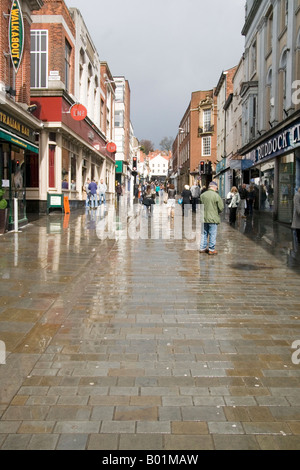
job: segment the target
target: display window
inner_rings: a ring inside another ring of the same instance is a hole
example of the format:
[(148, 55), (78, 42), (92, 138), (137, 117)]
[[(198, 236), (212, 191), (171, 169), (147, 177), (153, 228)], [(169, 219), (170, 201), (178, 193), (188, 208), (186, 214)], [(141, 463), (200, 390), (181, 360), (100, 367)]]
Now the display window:
[(279, 169), (279, 175), (278, 208), (278, 221), (286, 223), (291, 223), (293, 214), (294, 183), (295, 179), (294, 173), (295, 169), (294, 158), (294, 154), (292, 153), (284, 156), (280, 158)]

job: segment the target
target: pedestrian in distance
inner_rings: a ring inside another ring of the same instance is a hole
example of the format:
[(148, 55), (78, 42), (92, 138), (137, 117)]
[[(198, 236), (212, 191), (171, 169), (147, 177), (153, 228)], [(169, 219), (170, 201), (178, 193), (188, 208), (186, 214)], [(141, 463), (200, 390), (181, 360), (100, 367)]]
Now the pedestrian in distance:
[(291, 226), (294, 231), (296, 243), (296, 244), (297, 251), (300, 243), (300, 187), (299, 187), (297, 192), (294, 197), (294, 210), (293, 215), (292, 226)]
[(100, 182), (98, 189), (99, 191), (99, 204), (101, 205), (103, 201), (104, 206), (105, 204), (106, 206), (106, 196), (107, 186), (103, 179), (101, 179)]
[(247, 201), (248, 215), (251, 216), (253, 215), (253, 208), (255, 203), (256, 197), (256, 193), (255, 189), (253, 185), (250, 185), (249, 188), (247, 195)]
[(194, 183), (191, 188), (192, 200), (191, 198), (192, 208), (192, 212), (196, 214), (197, 206), (199, 204), (199, 200), (201, 193), (200, 186), (199, 188), (198, 182), (197, 184), (195, 180)]
[(182, 213), (184, 217), (187, 213), (189, 206), (191, 205), (192, 195), (189, 185), (185, 185), (184, 188), (184, 190), (182, 192)]
[(65, 178), (62, 183), (62, 189), (68, 190), (69, 187), (68, 182)]
[(237, 208), (238, 208), (240, 201), (240, 196), (238, 190), (236, 186), (232, 186), (231, 190), (227, 195), (227, 201), (230, 201), (228, 205), (229, 209), (229, 222), (231, 226), (234, 226), (236, 221)]
[(240, 197), (243, 202), (244, 208), (243, 206), (244, 212), (241, 218), (246, 218), (248, 214), (247, 199), (248, 193), (247, 189), (247, 185), (246, 184), (242, 184), (242, 185), (239, 189), (239, 193)]
[(97, 185), (95, 181), (95, 179), (92, 179), (94, 180), (90, 183), (88, 188), (90, 192), (91, 198), (91, 207), (95, 209), (97, 209), (98, 205), (97, 196)]
[(204, 208), (204, 226), (203, 230), (201, 234), (200, 253), (207, 253), (210, 255), (217, 255), (218, 253), (215, 248), (217, 239), (218, 225), (221, 223), (220, 216), (224, 209), (224, 204), (222, 199), (218, 193), (218, 187), (217, 183), (213, 181), (209, 185), (208, 190), (203, 193), (200, 198), (200, 204), (203, 204)]
[(121, 182), (118, 182), (116, 187), (117, 201), (119, 204), (120, 200), (121, 195), (122, 197), (123, 192), (122, 187), (120, 183)]
[(153, 190), (150, 185), (148, 185), (145, 193), (143, 199), (143, 204), (145, 208), (146, 214), (147, 215), (151, 215), (152, 207), (153, 204), (155, 204), (155, 197), (153, 197)]
[(89, 177), (86, 181), (86, 182), (83, 187), (83, 193), (85, 193), (86, 201), (86, 208), (90, 206), (90, 201), (91, 203), (90, 198), (91, 200), (90, 196), (89, 183), (90, 185), (90, 180)]
[(168, 213), (168, 217), (174, 217), (175, 204), (176, 200), (175, 201), (176, 195), (176, 190), (174, 184), (170, 184), (168, 188), (167, 194), (168, 196), (167, 203)]

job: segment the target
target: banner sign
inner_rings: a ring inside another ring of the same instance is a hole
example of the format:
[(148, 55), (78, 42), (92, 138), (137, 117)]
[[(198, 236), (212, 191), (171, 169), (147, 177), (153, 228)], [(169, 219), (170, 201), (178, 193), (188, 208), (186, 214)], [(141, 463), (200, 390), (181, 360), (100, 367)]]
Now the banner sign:
[(9, 27), (9, 37), (10, 53), (12, 62), (16, 73), (17, 73), (22, 59), (24, 44), (24, 28), (22, 11), (20, 7), (19, 0), (14, 0), (12, 4), (10, 16)]

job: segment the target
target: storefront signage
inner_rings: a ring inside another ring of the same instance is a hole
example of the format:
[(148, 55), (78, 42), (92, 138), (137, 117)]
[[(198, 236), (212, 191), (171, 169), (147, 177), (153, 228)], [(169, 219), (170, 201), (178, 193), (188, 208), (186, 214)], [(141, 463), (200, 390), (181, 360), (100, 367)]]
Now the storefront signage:
[(72, 118), (77, 121), (81, 121), (85, 119), (87, 116), (87, 109), (82, 104), (78, 104), (78, 103), (74, 105), (73, 105), (70, 110)]
[(115, 143), (113, 142), (109, 142), (106, 147), (108, 152), (113, 153), (115, 153), (117, 149), (117, 147)]
[(3, 112), (0, 112), (0, 124), (2, 124), (7, 127), (16, 131), (24, 136), (28, 138), (30, 135), (30, 129), (23, 124), (7, 114)]
[(16, 73), (17, 73), (22, 60), (23, 51), (24, 45), (24, 32), (23, 17), (21, 8), (18, 0), (14, 0), (12, 4), (10, 16), (9, 29), (9, 40), (11, 59)]
[(285, 152), (286, 151), (300, 145), (300, 123), (297, 123), (289, 128), (284, 130), (280, 133), (275, 135), (269, 140), (265, 142), (256, 149), (255, 154), (255, 158), (256, 162), (260, 161), (268, 157), (274, 157)]

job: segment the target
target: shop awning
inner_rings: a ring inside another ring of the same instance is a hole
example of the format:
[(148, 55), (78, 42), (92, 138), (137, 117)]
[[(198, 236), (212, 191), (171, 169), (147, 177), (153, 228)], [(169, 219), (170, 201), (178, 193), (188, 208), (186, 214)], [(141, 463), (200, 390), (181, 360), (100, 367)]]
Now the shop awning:
[(31, 142), (28, 141), (4, 129), (0, 129), (0, 139), (3, 139), (25, 150), (29, 150), (30, 151), (38, 154), (39, 152), (39, 147)]

